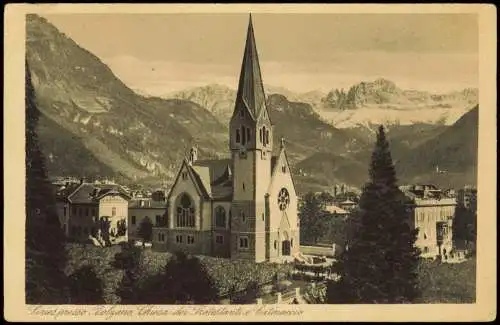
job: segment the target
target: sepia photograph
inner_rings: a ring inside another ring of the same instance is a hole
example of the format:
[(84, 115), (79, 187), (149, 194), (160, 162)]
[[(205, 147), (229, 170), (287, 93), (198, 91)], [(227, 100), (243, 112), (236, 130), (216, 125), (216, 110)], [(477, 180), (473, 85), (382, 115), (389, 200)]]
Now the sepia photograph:
[[(496, 268), (479, 261), (496, 264), (496, 257), (480, 255), (486, 245), (495, 255), (496, 239), (494, 229), (483, 246), (478, 242), (479, 222), (496, 227), (495, 185), (480, 181), (480, 173), (494, 183), (496, 157), (489, 151), (490, 164), (480, 168), (480, 142), (494, 149), (497, 125), (486, 122), (496, 115), (496, 83), (485, 82), (480, 63), (485, 52), (479, 9), (494, 13), (494, 7), (436, 12), (336, 10), (337, 5), (325, 5), (331, 10), (259, 10), (259, 6), (225, 11), (213, 5), (211, 11), (183, 10), (133, 10), (156, 5), (131, 5), (129, 10), (75, 10), (68, 4), (62, 8), (38, 5), (22, 12), (24, 52), (11, 53), (24, 65), (24, 93), (19, 73), (16, 86), (24, 99), (24, 138), (15, 139), (26, 161), (16, 160), (22, 186), (25, 217), (17, 259), (24, 259), (22, 288), (17, 288), (33, 318), (40, 320), (72, 315), (64, 306), (98, 308), (74, 310), (74, 321), (87, 316), (138, 316), (159, 316), (146, 306), (177, 306), (219, 308), (230, 315), (232, 308), (257, 308), (259, 316), (286, 314), (297, 319), (310, 304), (318, 308), (351, 305), (436, 305), (477, 306), (479, 278), (489, 279), (492, 300), (482, 300), (490, 309), (482, 317), (496, 317)], [(479, 136), (485, 125), (493, 125), (488, 137)], [(494, 22), (490, 31), (490, 48), (495, 46)]]

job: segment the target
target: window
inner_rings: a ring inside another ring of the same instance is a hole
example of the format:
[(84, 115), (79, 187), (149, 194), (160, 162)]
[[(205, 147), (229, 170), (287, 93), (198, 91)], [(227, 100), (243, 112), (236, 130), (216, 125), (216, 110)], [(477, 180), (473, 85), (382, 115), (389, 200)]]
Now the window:
[(187, 244), (191, 245), (194, 244), (194, 236), (190, 235), (187, 235)]
[(89, 209), (87, 206), (85, 209), (85, 216), (89, 216)]
[(218, 206), (215, 210), (215, 226), (218, 228), (225, 228), (226, 226), (226, 214), (225, 210), (222, 206)]
[(262, 128), (260, 129), (259, 130), (259, 137), (260, 143), (263, 143), (263, 132)]
[(285, 173), (286, 173), (286, 167), (284, 164), (282, 167), (282, 172)]
[(241, 215), (242, 221), (245, 222), (245, 214), (242, 210), (240, 214)]
[(241, 248), (245, 249), (249, 247), (248, 237), (240, 237), (239, 240), (239, 248)]
[(277, 250), (278, 246), (278, 244), (276, 240), (274, 242), (274, 249)]
[(262, 135), (263, 141), (263, 145), (266, 146), (266, 128), (265, 125), (262, 129)]
[(240, 110), (240, 117), (244, 117), (244, 112), (243, 108), (241, 109)]
[(72, 208), (72, 215), (75, 215), (76, 217), (77, 213), (77, 209), (74, 205)]
[(113, 217), (116, 216), (116, 207), (112, 207), (112, 215)]
[(176, 243), (182, 243), (182, 235), (176, 235)]
[(244, 192), (245, 190), (245, 183), (242, 183), (242, 188)]
[(62, 209), (64, 210), (63, 215), (66, 216), (67, 212), (67, 208), (65, 207)]
[(158, 233), (158, 241), (160, 242), (164, 242), (165, 240), (165, 234), (163, 233)]
[(156, 215), (155, 219), (156, 225), (157, 226), (161, 226), (161, 215)]
[(187, 194), (182, 194), (178, 200), (176, 208), (176, 227), (195, 227), (195, 219), (193, 203)]
[(290, 246), (293, 247), (293, 239), (291, 239)]
[(251, 132), (250, 128), (247, 128), (246, 131), (247, 141), (250, 142), (251, 140)]
[(132, 216), (131, 219), (131, 224), (134, 225), (136, 224), (136, 216)]
[(187, 178), (188, 176), (186, 171), (182, 172), (182, 178), (183, 180), (187, 180)]
[(429, 251), (429, 249), (427, 246), (423, 248), (423, 252), (426, 253), (430, 252)]
[(238, 128), (236, 131), (236, 143), (240, 143), (241, 139), (240, 141), (240, 131)]
[(243, 126), (241, 126), (242, 142), (241, 140), (242, 145), (245, 145), (246, 143), (246, 136), (245, 127)]
[(224, 239), (223, 235), (216, 235), (216, 243), (219, 244), (223, 244), (224, 240)]

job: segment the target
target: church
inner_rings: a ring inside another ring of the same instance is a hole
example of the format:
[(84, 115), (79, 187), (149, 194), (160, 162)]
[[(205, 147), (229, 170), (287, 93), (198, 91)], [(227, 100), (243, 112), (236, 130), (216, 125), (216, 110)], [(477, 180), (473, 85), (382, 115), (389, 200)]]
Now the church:
[(250, 260), (256, 262), (281, 262), (292, 259), (299, 251), (300, 245), (299, 234), (298, 203), (293, 179), (286, 153), (284, 138), (277, 144), (273, 143), (273, 125), (267, 108), (251, 16), (250, 16), (236, 99), (229, 129), (229, 141), (230, 159), (208, 160), (199, 160), (196, 147), (192, 148), (183, 161), (167, 198), (166, 225), (153, 228), (153, 250), (174, 252), (180, 249), (193, 254)]

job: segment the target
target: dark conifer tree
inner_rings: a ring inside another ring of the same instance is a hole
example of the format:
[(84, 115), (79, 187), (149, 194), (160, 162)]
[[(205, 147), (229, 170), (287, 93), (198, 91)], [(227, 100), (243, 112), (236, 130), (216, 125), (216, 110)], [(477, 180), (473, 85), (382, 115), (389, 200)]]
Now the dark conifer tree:
[(66, 288), (67, 280), (63, 270), (66, 262), (66, 253), (64, 247), (64, 235), (55, 208), (55, 196), (47, 177), (44, 158), (39, 146), (36, 128), (40, 113), (36, 107), (35, 94), (31, 80), (31, 76), (27, 61), (26, 60), (25, 100), (26, 122), (26, 216), (26, 234), (25, 238), (26, 246), (26, 261), (25, 265), (26, 273), (26, 303), (31, 304), (61, 304), (67, 302)]
[(408, 303), (415, 301), (419, 294), (417, 272), (420, 251), (414, 246), (417, 236), (417, 230), (412, 230), (408, 224), (410, 220), (404, 205), (404, 196), (397, 186), (397, 181), (388, 143), (385, 136), (384, 129), (381, 125), (378, 132), (376, 144), (372, 156), (370, 168), (370, 179), (363, 189), (359, 204), (359, 210), (353, 216), (347, 249), (342, 255), (335, 269), (341, 277), (340, 282), (329, 286), (328, 298), (331, 303)]

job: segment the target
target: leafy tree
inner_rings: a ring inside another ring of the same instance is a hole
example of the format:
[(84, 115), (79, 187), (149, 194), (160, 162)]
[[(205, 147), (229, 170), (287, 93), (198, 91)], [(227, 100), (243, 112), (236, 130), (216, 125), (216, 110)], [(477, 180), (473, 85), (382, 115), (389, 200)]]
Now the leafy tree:
[(140, 222), (138, 230), (138, 235), (143, 241), (143, 246), (144, 246), (146, 242), (151, 242), (152, 238), (152, 234), (153, 226), (151, 219), (148, 217), (146, 217)]
[(198, 258), (192, 256), (188, 256), (183, 252), (177, 252), (168, 262), (165, 267), (164, 272), (154, 277), (150, 277), (141, 290), (141, 302), (145, 304), (212, 304), (218, 302), (218, 293), (213, 280), (208, 274), (205, 268), (201, 263)]
[(459, 240), (474, 241), (475, 239), (474, 227), (476, 215), (472, 210), (466, 208), (461, 204), (456, 207), (455, 216), (453, 223), (453, 235), (455, 239)]
[(25, 238), (26, 248), (25, 254), (26, 284), (25, 291), (27, 304), (61, 304), (67, 302), (66, 286), (67, 280), (63, 270), (67, 259), (64, 247), (64, 235), (55, 208), (55, 196), (47, 177), (44, 157), (39, 146), (36, 128), (40, 113), (36, 105), (35, 94), (31, 80), (31, 74), (26, 60), (25, 100), (26, 120), (26, 207), (26, 234)]
[(326, 229), (324, 225), (326, 221), (322, 218), (325, 213), (323, 209), (323, 204), (311, 191), (305, 195), (304, 201), (301, 207), (299, 212), (300, 226), (300, 238), (306, 243), (316, 243), (319, 238), (325, 233)]
[(103, 285), (101, 279), (99, 279), (90, 265), (85, 265), (80, 268), (73, 273), (70, 277), (70, 284), (71, 304), (84, 304), (88, 305), (93, 304), (104, 304), (103, 293)]
[(103, 239), (106, 246), (111, 246), (110, 235), (111, 222), (108, 217), (104, 216), (106, 217), (101, 217), (99, 221), (99, 226), (101, 238)]
[(124, 219), (117, 222), (117, 237), (124, 236), (127, 234), (127, 227), (126, 222)]
[(404, 203), (404, 195), (398, 188), (396, 184), (396, 176), (388, 144), (382, 125), (378, 130), (377, 141), (372, 156), (370, 168), (370, 180), (365, 186), (359, 202), (359, 209), (352, 222), (347, 250), (342, 254), (334, 270), (341, 276), (339, 283), (329, 285), (328, 296), (329, 302), (356, 303), (406, 303), (415, 301), (419, 294), (418, 285), (418, 272), (419, 250), (414, 246), (417, 236), (417, 229), (410, 229)]
[(124, 271), (123, 277), (116, 292), (121, 299), (121, 304), (134, 304), (141, 303), (139, 299), (138, 299), (140, 271), (140, 265), (142, 250), (129, 243), (125, 243), (122, 247), (122, 251), (116, 254), (113, 262), (113, 266)]

